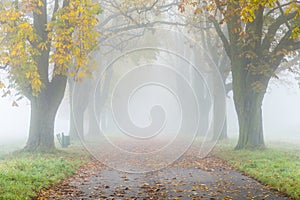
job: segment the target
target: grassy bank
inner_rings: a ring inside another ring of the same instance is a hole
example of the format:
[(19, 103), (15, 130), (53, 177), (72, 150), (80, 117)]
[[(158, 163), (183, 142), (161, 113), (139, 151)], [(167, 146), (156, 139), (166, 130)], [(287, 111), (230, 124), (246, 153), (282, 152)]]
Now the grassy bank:
[(17, 153), (7, 155), (0, 160), (0, 199), (6, 200), (15, 199), (13, 200), (22, 199), (31, 199), (35, 197), (40, 190), (58, 182), (68, 176), (72, 175), (82, 164), (88, 160), (87, 154), (79, 148), (70, 149), (49, 154), (39, 154)]
[(267, 149), (263, 150), (248, 150), (234, 151), (233, 148), (234, 147), (232, 142), (227, 143), (223, 143), (217, 146), (214, 154), (221, 158), (226, 160), (239, 170), (252, 177), (260, 181), (261, 183), (269, 185), (273, 188), (285, 193), (296, 199), (300, 199), (300, 150), (296, 148), (291, 148), (290, 146), (269, 144)]

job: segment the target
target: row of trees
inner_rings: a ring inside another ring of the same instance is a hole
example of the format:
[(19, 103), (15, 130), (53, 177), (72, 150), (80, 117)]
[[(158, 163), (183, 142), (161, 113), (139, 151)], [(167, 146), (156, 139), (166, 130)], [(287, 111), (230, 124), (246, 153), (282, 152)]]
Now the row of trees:
[[(217, 0), (198, 2), (184, 0), (179, 2), (175, 1), (119, 1), (103, 1), (99, 3), (89, 0), (67, 0), (59, 1), (35, 0), (23, 1), (18, 0), (11, 2), (0, 2), (0, 62), (1, 68), (9, 72), (10, 85), (6, 87), (14, 87), (31, 101), (31, 115), (29, 137), (25, 149), (30, 151), (43, 150), (53, 150), (54, 146), (54, 122), (57, 111), (63, 97), (68, 79), (77, 81), (90, 76), (93, 72), (88, 63), (88, 53), (94, 49), (95, 45), (118, 32), (143, 27), (152, 27), (158, 24), (191, 27), (202, 31), (200, 38), (208, 37), (213, 32), (223, 46), (211, 45), (208, 40), (198, 41), (210, 47), (212, 53), (218, 52), (216, 48), (224, 49), (227, 55), (222, 62), (218, 62), (225, 83), (229, 73), (228, 66), (226, 59), (229, 59), (232, 73), (232, 85), (234, 100), (239, 122), (239, 141), (236, 149), (264, 146), (263, 133), (262, 113), (261, 106), (270, 79), (275, 76), (275, 72), (287, 57), (298, 56), (297, 51), (300, 47), (299, 34), (300, 28), (300, 1), (280, 1), (268, 0), (259, 2), (237, 1), (221, 1)], [(181, 17), (174, 18), (182, 20), (164, 20), (160, 15), (173, 15), (174, 13)], [(124, 20), (128, 23), (116, 23), (120, 19)], [(188, 11), (192, 11), (193, 16), (189, 17)], [(217, 58), (219, 54), (211, 55)], [(101, 11), (100, 6), (104, 13), (100, 15)], [(79, 111), (83, 113), (84, 108)], [(97, 38), (101, 32), (101, 37)]]

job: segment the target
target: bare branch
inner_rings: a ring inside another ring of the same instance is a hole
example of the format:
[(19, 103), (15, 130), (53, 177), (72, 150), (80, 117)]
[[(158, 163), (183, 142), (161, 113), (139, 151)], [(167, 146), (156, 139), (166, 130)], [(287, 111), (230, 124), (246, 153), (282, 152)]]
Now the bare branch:
[(58, 10), (59, 8), (59, 4), (58, 0), (55, 0), (54, 8), (51, 21), (53, 21), (55, 16), (55, 14)]
[[(279, 1), (276, 1), (277, 6), (278, 5), (281, 15), (284, 15), (285, 14), (283, 8), (281, 6)], [(289, 30), (291, 29), (290, 25), (287, 20), (285, 23)]]
[(3, 66), (0, 66), (0, 69), (3, 70), (7, 69), (7, 68), (9, 65), (9, 63), (7, 63)]
[(268, 31), (266, 34), (265, 38), (263, 40), (262, 44), (262, 48), (265, 50), (269, 50), (269, 49), (271, 46), (271, 44), (280, 26), (285, 23), (289, 20), (293, 19), (297, 14), (297, 11), (295, 11), (295, 12), (284, 15), (279, 16), (274, 23), (273, 23), (269, 26)]
[(225, 35), (221, 29), (221, 28), (218, 22), (215, 18), (211, 17), (208, 19), (213, 23), (217, 33), (219, 36), (224, 46), (224, 48), (228, 56), (230, 57), (231, 55), (230, 45), (228, 40)]
[(300, 1), (290, 1), (290, 2), (283, 4), (279, 5), (281, 4), (276, 4), (279, 6), (275, 7), (267, 12), (265, 16), (267, 16), (271, 14), (277, 10), (279, 9), (283, 9), (284, 7), (288, 6), (293, 3), (300, 3)]

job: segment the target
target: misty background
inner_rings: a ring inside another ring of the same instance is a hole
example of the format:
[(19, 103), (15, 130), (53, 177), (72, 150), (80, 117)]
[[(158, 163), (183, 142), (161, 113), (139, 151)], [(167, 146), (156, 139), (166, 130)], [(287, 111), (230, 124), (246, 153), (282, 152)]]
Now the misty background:
[[(298, 84), (291, 75), (290, 77), (284, 77), (284, 80), (273, 80), (270, 85), (263, 103), (263, 110), (265, 135), (266, 143), (269, 141), (286, 142), (293, 143), (300, 146), (300, 89)], [(19, 106), (13, 106), (13, 99), (9, 97), (2, 97), (0, 100), (0, 119), (1, 123), (0, 138), (0, 144), (11, 144), (16, 143), (21, 144), (25, 144), (29, 129), (30, 111), (30, 106), (29, 101), (25, 99), (25, 98), (17, 102)], [(67, 90), (63, 101), (59, 109), (55, 125), (55, 134), (63, 132), (68, 134), (69, 130), (69, 111), (70, 113), (69, 105), (68, 90)], [(235, 138), (238, 136), (238, 123), (232, 96), (232, 92), (230, 92), (227, 98), (228, 137)]]

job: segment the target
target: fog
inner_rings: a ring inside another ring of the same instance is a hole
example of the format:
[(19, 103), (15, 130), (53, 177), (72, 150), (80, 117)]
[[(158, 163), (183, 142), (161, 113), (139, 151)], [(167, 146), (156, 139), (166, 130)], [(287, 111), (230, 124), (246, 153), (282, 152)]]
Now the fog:
[[(140, 127), (144, 128), (151, 125), (151, 122), (157, 122), (156, 128), (161, 126), (161, 119), (167, 118), (165, 125), (172, 134), (179, 129), (187, 135), (192, 133), (197, 117), (198, 111), (193, 114), (196, 104), (200, 103), (200, 107), (210, 107), (203, 104), (207, 96), (215, 96), (208, 91), (214, 87), (208, 82), (215, 78), (205, 76), (214, 76), (212, 67), (208, 57), (205, 53), (205, 49), (201, 49), (186, 39), (183, 35), (161, 29), (157, 29), (154, 33), (147, 32), (143, 37), (132, 39), (120, 50), (115, 50), (119, 46), (114, 42), (119, 42), (113, 38), (102, 45), (106, 44), (108, 48), (103, 48), (105, 52), (97, 52), (94, 56), (97, 64), (105, 67), (101, 68), (106, 74), (110, 71), (113, 76), (107, 91), (107, 102), (113, 104), (113, 109), (117, 109), (120, 121), (125, 121), (123, 126), (139, 134), (148, 134), (141, 131)], [(291, 142), (296, 144), (300, 144), (300, 104), (300, 88), (292, 75), (283, 77), (288, 84), (278, 80), (272, 80), (270, 84), (263, 102), (264, 138), (268, 141)], [(25, 99), (18, 101), (18, 106), (13, 106), (14, 97), (0, 98), (0, 119), (1, 123), (0, 144), (19, 142), (25, 144), (29, 129), (30, 111), (30, 102)], [(69, 134), (70, 116), (70, 89), (67, 88), (65, 97), (58, 111), (54, 130), (55, 134), (62, 133)], [(238, 135), (238, 122), (233, 102), (232, 91), (226, 97), (228, 126), (228, 136), (236, 139)], [(81, 87), (73, 98), (79, 99), (80, 95), (89, 95), (87, 91), (91, 85)], [(102, 91), (102, 84), (99, 89), (97, 84), (105, 81), (101, 75), (97, 79), (95, 94), (97, 90)], [(189, 127), (183, 131), (180, 125), (182, 119), (186, 121), (185, 126)], [(158, 40), (159, 36), (168, 34), (171, 36), (162, 41)], [(103, 132), (119, 132), (117, 125), (113, 129)], [(157, 105), (162, 105), (163, 109), (159, 110), (152, 109)], [(123, 39), (129, 37), (132, 34), (117, 36)], [(210, 114), (211, 110), (207, 108), (205, 115)], [(197, 103), (189, 99), (195, 96)], [(175, 116), (185, 113), (181, 119)], [(109, 115), (110, 121), (115, 116)], [(137, 50), (135, 46), (144, 47)], [(218, 93), (221, 89), (217, 89), (214, 93)], [(200, 85), (208, 84), (206, 88)], [(182, 94), (172, 94), (174, 91)], [(84, 117), (86, 122), (90, 117)], [(177, 103), (182, 103), (178, 108)], [(105, 108), (101, 112), (106, 113)], [(149, 129), (150, 134), (154, 130)], [(167, 115), (162, 117), (161, 113)], [(117, 99), (116, 104), (113, 99)], [(138, 90), (142, 88), (147, 90)]]
[[(272, 81), (269, 86), (268, 91), (263, 102), (263, 111), (264, 133), (265, 138), (267, 142), (269, 141), (292, 142), (300, 145), (300, 104), (299, 106), (300, 98), (300, 89), (297, 82), (291, 77), (288, 85), (284, 83), (280, 84), (275, 80)], [(234, 108), (234, 104), (232, 98), (232, 91), (228, 100), (227, 101), (227, 108), (229, 124), (228, 131), (228, 135), (235, 136), (238, 130), (237, 117)]]
[[(263, 103), (264, 131), (266, 141), (293, 142), (291, 143), (300, 144), (300, 90), (296, 81), (293, 81), (292, 76), (288, 85), (279, 83), (275, 80), (273, 80), (269, 87)], [(24, 99), (18, 102), (18, 107), (12, 105), (13, 100), (9, 98), (0, 98), (0, 119), (1, 123), (0, 138), (1, 144), (10, 143), (17, 141), (25, 142), (28, 134), (30, 115), (30, 105), (28, 100)], [(61, 132), (68, 133), (69, 127), (69, 100), (67, 94), (60, 107), (55, 124), (55, 133), (59, 133)], [(227, 98), (228, 137), (237, 137), (238, 130), (237, 117), (235, 112), (233, 100), (231, 91)], [(135, 110), (135, 115), (137, 115), (142, 119), (146, 119), (140, 123), (150, 122), (146, 116), (143, 116), (142, 110)]]

